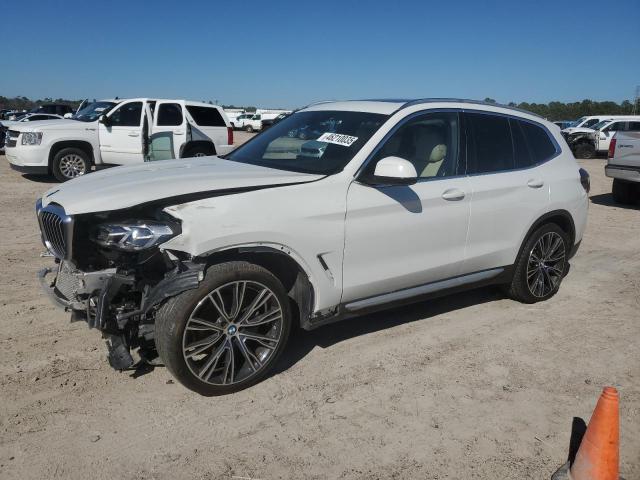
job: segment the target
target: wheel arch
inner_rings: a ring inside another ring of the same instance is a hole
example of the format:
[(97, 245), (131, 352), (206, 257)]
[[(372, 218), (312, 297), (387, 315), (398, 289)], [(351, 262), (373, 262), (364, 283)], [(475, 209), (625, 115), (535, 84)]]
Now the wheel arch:
[(48, 167), (50, 172), (52, 171), (53, 161), (57, 153), (61, 150), (65, 148), (77, 148), (88, 154), (91, 165), (95, 165), (95, 159), (94, 154), (93, 147), (90, 142), (79, 140), (64, 140), (56, 142), (52, 145), (49, 152), (48, 163)]
[(552, 223), (556, 224), (568, 235), (570, 242), (569, 248), (571, 249), (574, 246), (576, 233), (575, 224), (572, 215), (567, 210), (557, 209), (546, 213), (533, 222), (525, 235), (522, 239), (521, 244), (514, 261), (517, 261), (527, 241), (536, 230), (545, 224)]
[(309, 325), (309, 319), (313, 312), (315, 297), (315, 288), (312, 282), (310, 273), (301, 260), (295, 257), (292, 251), (283, 245), (247, 245), (245, 246), (236, 246), (200, 255), (198, 259), (206, 263), (206, 268), (219, 263), (242, 260), (259, 265), (271, 272), (282, 283), (290, 298), (298, 325), (304, 328)]

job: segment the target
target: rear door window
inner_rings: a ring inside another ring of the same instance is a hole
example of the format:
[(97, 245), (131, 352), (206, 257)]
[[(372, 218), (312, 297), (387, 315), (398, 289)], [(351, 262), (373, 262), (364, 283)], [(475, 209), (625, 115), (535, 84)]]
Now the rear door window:
[(217, 108), (189, 105), (188, 105), (186, 107), (189, 113), (198, 126), (203, 126), (222, 127), (226, 127), (226, 123)]
[(514, 169), (514, 155), (509, 121), (507, 117), (486, 113), (476, 113), (466, 112), (465, 119), (470, 136), (470, 143), (467, 174), (491, 173)]

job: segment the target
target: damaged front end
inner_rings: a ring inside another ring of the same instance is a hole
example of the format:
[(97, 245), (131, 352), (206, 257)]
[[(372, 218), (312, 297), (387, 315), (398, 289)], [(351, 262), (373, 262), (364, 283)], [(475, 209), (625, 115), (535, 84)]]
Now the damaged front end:
[(154, 313), (164, 300), (187, 290), (196, 288), (204, 276), (204, 265), (179, 252), (170, 253), (159, 248), (159, 244), (181, 233), (180, 224), (158, 208), (151, 208), (69, 216), (61, 206), (53, 204), (43, 207), (39, 199), (36, 209), (44, 245), (55, 258), (56, 268), (45, 268), (38, 273), (42, 288), (56, 305), (70, 311), (72, 321), (86, 321), (89, 327), (100, 330), (107, 341), (109, 362), (113, 368), (120, 370), (134, 366), (133, 350), (143, 360), (153, 363), (157, 358), (154, 340)]

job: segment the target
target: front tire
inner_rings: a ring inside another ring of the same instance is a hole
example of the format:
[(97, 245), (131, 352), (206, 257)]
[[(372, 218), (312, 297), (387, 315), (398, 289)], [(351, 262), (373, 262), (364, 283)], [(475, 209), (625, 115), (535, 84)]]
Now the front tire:
[(633, 204), (635, 201), (634, 193), (640, 190), (635, 184), (618, 179), (613, 179), (612, 194), (613, 198), (616, 203), (625, 204)]
[(588, 143), (583, 143), (576, 146), (575, 151), (575, 157), (581, 159), (591, 159), (595, 158), (596, 154), (595, 147)]
[(237, 261), (214, 265), (208, 269), (205, 278), (197, 289), (187, 291), (169, 300), (161, 307), (156, 316), (156, 346), (160, 357), (170, 372), (186, 387), (200, 394), (209, 396), (229, 394), (249, 387), (263, 380), (269, 373), (285, 347), (291, 330), (292, 316), (286, 291), (278, 279), (267, 270), (257, 265), (246, 262)]
[(254, 130), (252, 126), (251, 125), (247, 125), (246, 127), (245, 125), (245, 131), (248, 133), (253, 133)]
[(62, 183), (72, 179), (90, 172), (91, 164), (89, 155), (81, 149), (75, 148), (63, 148), (54, 157), (52, 164), (52, 172), (55, 178)]
[(570, 248), (568, 235), (557, 225), (553, 223), (548, 223), (538, 228), (526, 241), (516, 262), (513, 279), (507, 290), (508, 295), (515, 300), (529, 304), (547, 300), (557, 293), (566, 272), (567, 260)]

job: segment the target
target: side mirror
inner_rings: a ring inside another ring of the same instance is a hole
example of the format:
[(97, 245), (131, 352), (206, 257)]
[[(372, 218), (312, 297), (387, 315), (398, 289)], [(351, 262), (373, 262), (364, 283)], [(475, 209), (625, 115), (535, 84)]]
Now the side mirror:
[(411, 185), (417, 183), (417, 173), (414, 165), (410, 162), (399, 157), (391, 156), (379, 160), (375, 167), (374, 176), (374, 180), (380, 183), (392, 185)]
[(101, 123), (106, 126), (110, 126), (111, 124), (110, 118), (108, 116), (104, 115), (100, 115), (99, 119), (99, 123)]
[(64, 114), (63, 118), (67, 119), (72, 118), (73, 114), (71, 113), (67, 113), (65, 114)]

